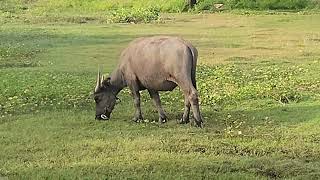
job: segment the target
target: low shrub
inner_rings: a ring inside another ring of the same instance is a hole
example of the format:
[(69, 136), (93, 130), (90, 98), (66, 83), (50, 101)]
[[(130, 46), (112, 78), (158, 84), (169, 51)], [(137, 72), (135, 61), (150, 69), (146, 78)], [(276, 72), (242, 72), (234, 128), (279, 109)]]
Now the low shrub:
[(127, 9), (121, 8), (123, 9), (119, 9), (112, 12), (110, 18), (108, 18), (109, 23), (110, 22), (117, 23), (137, 23), (139, 22), (148, 23), (155, 20), (158, 20), (160, 16), (159, 15), (160, 12), (159, 9), (153, 8), (147, 9), (139, 8)]
[(215, 3), (223, 3), (223, 1), (211, 0), (200, 0), (202, 1), (198, 1), (197, 5), (195, 6), (195, 10), (198, 11), (202, 11), (206, 10), (208, 11), (212, 11), (216, 10), (214, 6)]

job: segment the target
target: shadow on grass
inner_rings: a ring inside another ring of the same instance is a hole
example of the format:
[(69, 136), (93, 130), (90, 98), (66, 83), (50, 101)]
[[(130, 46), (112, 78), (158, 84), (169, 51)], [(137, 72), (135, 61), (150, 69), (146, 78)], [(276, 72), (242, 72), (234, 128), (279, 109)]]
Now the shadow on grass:
[[(12, 28), (12, 30), (6, 30), (0, 33), (1, 44), (0, 45), (0, 68), (12, 68), (35, 67), (39, 67), (41, 64), (37, 58), (41, 54), (46, 54), (49, 49), (58, 48), (72, 47), (72, 49), (79, 51), (79, 47), (84, 46), (95, 45), (99, 45), (103, 44), (111, 47), (118, 46), (128, 42), (137, 37), (133, 35), (125, 35), (116, 33), (105, 35), (78, 34), (74, 34), (71, 32), (63, 32), (55, 31), (55, 29), (50, 29), (45, 31), (40, 28), (35, 28), (27, 30), (21, 30)], [(65, 52), (61, 52), (61, 49), (59, 54), (63, 54), (67, 55), (70, 49), (66, 49)]]

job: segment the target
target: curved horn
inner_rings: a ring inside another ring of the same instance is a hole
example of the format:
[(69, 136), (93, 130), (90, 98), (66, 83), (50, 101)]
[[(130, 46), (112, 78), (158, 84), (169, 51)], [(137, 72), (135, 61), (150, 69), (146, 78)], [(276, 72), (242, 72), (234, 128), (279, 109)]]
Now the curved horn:
[(103, 83), (104, 79), (105, 81), (105, 76), (104, 75), (100, 76), (102, 77), (101, 79), (101, 83), (100, 83), (102, 87)]
[(95, 92), (97, 92), (101, 86), (101, 78), (100, 67), (98, 70), (97, 80), (95, 90)]

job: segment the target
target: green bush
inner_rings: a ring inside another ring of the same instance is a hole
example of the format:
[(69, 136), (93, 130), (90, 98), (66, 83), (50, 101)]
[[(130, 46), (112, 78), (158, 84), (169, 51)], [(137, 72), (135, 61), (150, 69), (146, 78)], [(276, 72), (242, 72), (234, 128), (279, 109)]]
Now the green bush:
[(122, 8), (112, 12), (111, 18), (109, 18), (110, 23), (111, 22), (122, 23), (135, 23), (142, 22), (147, 23), (159, 19), (159, 10), (155, 8), (148, 9), (138, 8), (126, 9)]
[(200, 2), (199, 0), (195, 8), (197, 11), (201, 11), (205, 10), (214, 11), (215, 9), (213, 5), (215, 3), (221, 3), (224, 1), (212, 0), (201, 0)]

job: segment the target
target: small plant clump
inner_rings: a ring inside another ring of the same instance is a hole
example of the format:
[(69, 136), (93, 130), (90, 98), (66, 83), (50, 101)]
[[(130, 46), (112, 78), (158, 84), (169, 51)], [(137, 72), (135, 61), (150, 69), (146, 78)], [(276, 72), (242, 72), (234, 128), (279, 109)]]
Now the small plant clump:
[(108, 22), (113, 23), (138, 23), (140, 22), (144, 23), (148, 23), (154, 21), (159, 20), (160, 16), (160, 10), (155, 8), (146, 9), (144, 8), (140, 8), (128, 9), (120, 8), (122, 9), (118, 9), (112, 12), (110, 18), (108, 18)]

